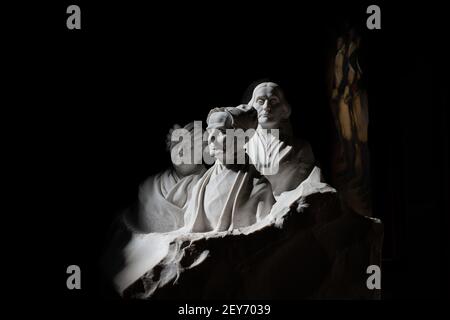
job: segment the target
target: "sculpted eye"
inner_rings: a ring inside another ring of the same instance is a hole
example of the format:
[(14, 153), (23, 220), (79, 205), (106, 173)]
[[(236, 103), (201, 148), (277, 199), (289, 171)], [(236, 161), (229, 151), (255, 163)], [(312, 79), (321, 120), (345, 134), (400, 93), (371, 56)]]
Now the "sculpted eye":
[(258, 99), (257, 102), (259, 105), (263, 105), (264, 104), (264, 100), (260, 99)]

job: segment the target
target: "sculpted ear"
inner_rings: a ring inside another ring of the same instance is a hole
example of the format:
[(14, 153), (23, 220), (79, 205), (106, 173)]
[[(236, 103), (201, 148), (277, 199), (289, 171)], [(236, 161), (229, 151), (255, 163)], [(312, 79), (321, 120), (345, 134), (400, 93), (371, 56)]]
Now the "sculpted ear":
[(283, 118), (285, 119), (289, 119), (289, 118), (291, 114), (291, 108), (289, 104), (284, 104), (283, 107), (284, 111), (283, 114)]

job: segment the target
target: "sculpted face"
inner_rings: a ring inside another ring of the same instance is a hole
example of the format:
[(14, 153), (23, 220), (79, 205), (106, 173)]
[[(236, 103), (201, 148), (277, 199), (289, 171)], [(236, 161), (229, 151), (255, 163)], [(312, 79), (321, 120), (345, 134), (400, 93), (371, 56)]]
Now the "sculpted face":
[(210, 156), (223, 161), (224, 157), (226, 142), (226, 129), (223, 125), (223, 127), (219, 127), (212, 129), (208, 129), (208, 138), (209, 152)]
[(223, 162), (224, 156), (226, 149), (226, 130), (232, 128), (232, 120), (231, 115), (224, 111), (214, 112), (207, 118), (208, 125), (207, 129), (208, 133), (208, 137), (209, 155)]
[(265, 85), (263, 84), (256, 87), (253, 93), (252, 103), (251, 105), (257, 110), (258, 114), (258, 123), (264, 128), (278, 128), (280, 122), (289, 118), (290, 114), (290, 109), (285, 100), (282, 93), (277, 86)]
[(244, 164), (246, 159), (244, 145), (253, 134), (257, 125), (257, 111), (247, 105), (241, 105), (237, 107), (221, 108), (212, 109), (207, 119), (208, 127), (207, 126), (208, 137), (209, 155), (226, 165), (240, 164)]
[[(195, 146), (194, 124), (192, 121), (183, 128), (189, 131), (188, 139), (183, 138), (181, 141), (171, 142), (168, 146), (170, 150), (172, 158), (173, 156), (180, 157), (177, 159), (183, 159), (184, 154), (184, 150), (190, 150), (190, 158), (188, 158), (180, 164), (174, 164), (177, 173), (178, 173), (182, 176), (186, 176), (195, 173), (199, 171), (203, 168), (203, 164), (196, 164), (194, 160), (194, 155), (196, 151)], [(172, 131), (168, 134), (172, 137)], [(176, 127), (173, 128), (177, 129)]]

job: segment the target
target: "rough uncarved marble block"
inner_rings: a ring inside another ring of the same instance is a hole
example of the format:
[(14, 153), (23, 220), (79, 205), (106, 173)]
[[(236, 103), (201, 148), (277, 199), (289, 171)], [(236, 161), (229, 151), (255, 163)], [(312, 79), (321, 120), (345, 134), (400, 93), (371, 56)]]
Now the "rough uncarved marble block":
[(195, 240), (176, 239), (171, 244), (172, 257), (162, 261), (154, 268), (141, 277), (125, 290), (124, 297), (159, 299), (362, 299), (379, 299), (381, 294), (380, 290), (369, 290), (365, 284), (369, 275), (365, 272), (370, 264), (381, 266), (381, 253), (383, 234), (383, 226), (379, 220), (354, 213), (342, 214), (336, 192), (313, 193), (301, 199), (297, 209), (294, 205), (283, 217), (282, 223), (271, 224), (247, 234), (231, 234), (221, 237), (202, 238)]

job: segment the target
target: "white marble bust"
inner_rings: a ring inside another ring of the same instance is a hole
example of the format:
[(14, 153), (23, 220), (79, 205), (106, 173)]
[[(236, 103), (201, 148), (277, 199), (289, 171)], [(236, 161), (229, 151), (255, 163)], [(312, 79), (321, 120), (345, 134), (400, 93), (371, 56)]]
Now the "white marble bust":
[[(249, 226), (268, 215), (275, 201), (270, 184), (264, 177), (259, 174), (255, 168), (247, 163), (240, 164), (232, 163), (227, 163), (224, 153), (231, 152), (233, 156), (238, 152), (246, 153), (242, 144), (242, 149), (226, 150), (226, 138), (233, 138), (233, 135), (226, 134), (226, 130), (255, 128), (257, 124), (256, 118), (258, 113), (252, 108), (218, 108), (211, 111), (207, 119), (209, 136), (210, 155), (216, 158), (216, 162), (203, 176), (194, 188), (189, 206), (186, 211), (185, 224), (188, 232), (227, 231)], [(235, 161), (235, 157), (230, 157)]]
[(311, 147), (307, 141), (298, 138), (293, 135), (292, 126), (290, 121), (291, 107), (286, 100), (282, 90), (277, 83), (269, 82), (263, 82), (255, 87), (251, 99), (248, 104), (256, 109), (258, 114), (258, 127), (255, 134), (246, 146), (247, 152), (252, 162), (258, 170), (267, 177), (271, 184), (275, 196), (278, 197), (281, 193), (292, 190), (298, 187), (302, 181), (307, 178), (314, 166), (315, 160)]

